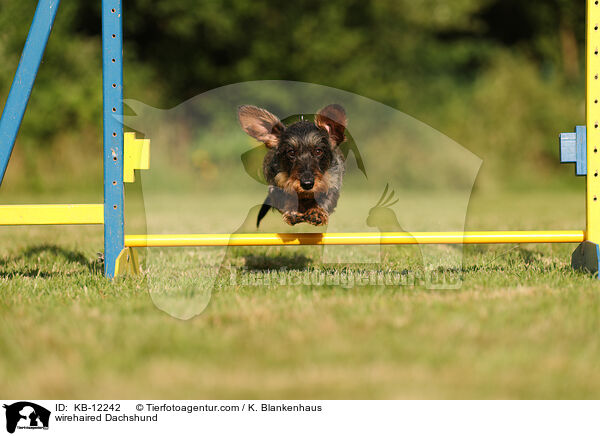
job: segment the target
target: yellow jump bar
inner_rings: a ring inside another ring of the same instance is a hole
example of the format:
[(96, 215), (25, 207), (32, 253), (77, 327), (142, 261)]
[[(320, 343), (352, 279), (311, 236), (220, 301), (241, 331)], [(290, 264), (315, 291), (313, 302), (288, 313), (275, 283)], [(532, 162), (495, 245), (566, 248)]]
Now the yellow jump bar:
[(404, 232), (382, 233), (259, 233), (233, 234), (185, 234), (125, 235), (125, 247), (174, 247), (197, 246), (269, 246), (292, 245), (381, 245), (408, 244), (487, 244), (510, 243), (579, 243), (585, 240), (585, 231), (484, 231), (480, 232), (422, 232), (408, 233)]
[(103, 224), (104, 220), (104, 209), (103, 204), (50, 204), (48, 205), (0, 205), (0, 225), (48, 225), (71, 224)]

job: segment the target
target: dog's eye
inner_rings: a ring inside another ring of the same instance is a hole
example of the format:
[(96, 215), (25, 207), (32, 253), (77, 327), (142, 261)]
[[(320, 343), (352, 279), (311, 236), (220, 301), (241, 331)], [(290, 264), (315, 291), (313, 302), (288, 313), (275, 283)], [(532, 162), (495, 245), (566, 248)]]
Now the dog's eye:
[(319, 148), (316, 148), (314, 152), (317, 157), (319, 157), (323, 155), (323, 150)]
[(290, 158), (294, 158), (296, 154), (295, 151), (296, 150), (291, 149), (289, 150), (288, 150), (287, 154)]

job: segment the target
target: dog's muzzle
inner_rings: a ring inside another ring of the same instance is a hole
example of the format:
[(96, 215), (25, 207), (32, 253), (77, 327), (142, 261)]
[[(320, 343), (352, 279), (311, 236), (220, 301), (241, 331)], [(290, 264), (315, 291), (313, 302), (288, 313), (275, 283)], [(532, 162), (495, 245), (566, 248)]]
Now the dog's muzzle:
[(301, 188), (307, 191), (312, 189), (314, 185), (314, 178), (310, 177), (311, 178), (307, 177), (306, 178), (302, 177), (300, 181)]

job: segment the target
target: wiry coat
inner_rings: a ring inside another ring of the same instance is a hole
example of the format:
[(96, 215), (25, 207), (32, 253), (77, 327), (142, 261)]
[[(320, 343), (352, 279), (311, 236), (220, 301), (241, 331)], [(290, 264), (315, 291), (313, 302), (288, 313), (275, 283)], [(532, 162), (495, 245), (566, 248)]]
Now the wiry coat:
[(273, 115), (263, 109), (250, 106), (241, 106), (239, 113), (240, 122), (245, 131), (265, 143), (269, 149), (263, 163), (263, 172), (269, 187), (268, 195), (258, 215), (257, 225), (271, 207), (282, 212), (284, 220), (291, 225), (301, 222), (307, 222), (314, 225), (327, 225), (329, 215), (334, 211), (339, 198), (345, 167), (343, 154), (338, 146), (345, 138), (344, 132), (346, 122), (344, 109), (337, 105), (329, 105), (317, 114), (315, 122), (300, 121), (286, 127)]

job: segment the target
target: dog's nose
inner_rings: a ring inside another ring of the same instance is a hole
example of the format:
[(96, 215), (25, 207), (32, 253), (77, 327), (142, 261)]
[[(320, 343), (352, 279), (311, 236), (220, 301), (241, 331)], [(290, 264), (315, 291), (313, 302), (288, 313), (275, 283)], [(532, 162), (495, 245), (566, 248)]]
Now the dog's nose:
[(308, 179), (302, 179), (300, 183), (302, 188), (305, 190), (309, 190), (313, 188), (314, 184), (314, 180)]

